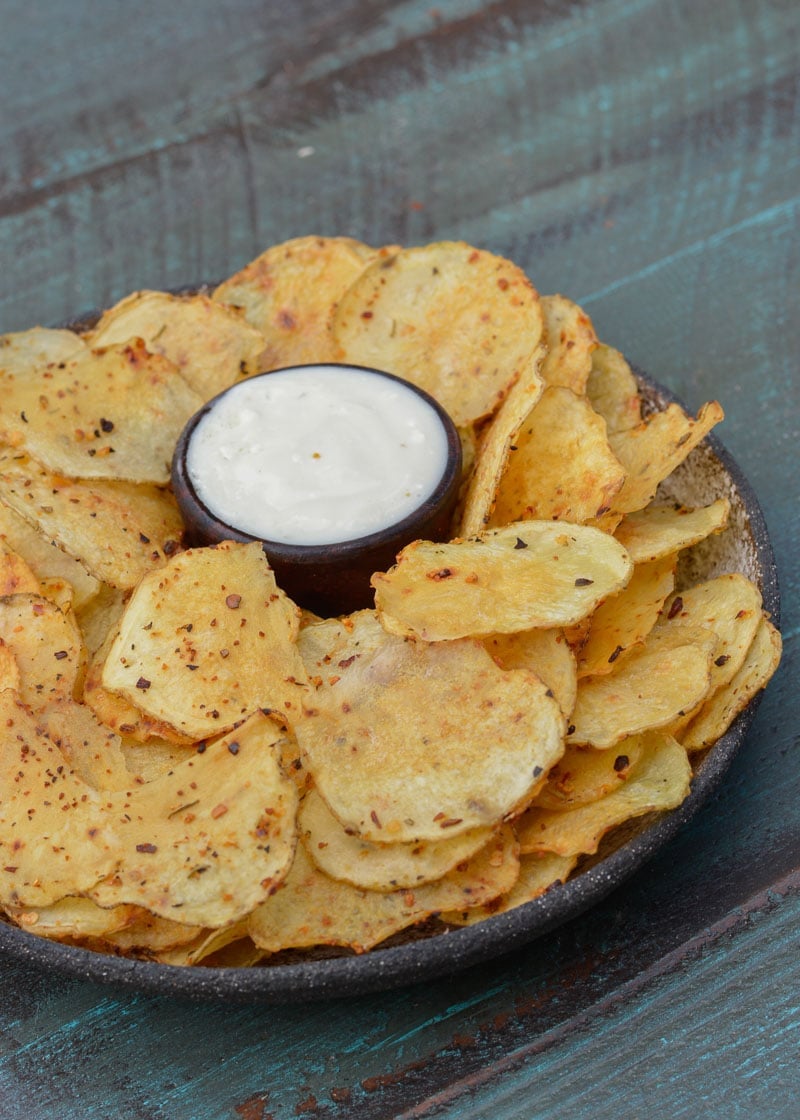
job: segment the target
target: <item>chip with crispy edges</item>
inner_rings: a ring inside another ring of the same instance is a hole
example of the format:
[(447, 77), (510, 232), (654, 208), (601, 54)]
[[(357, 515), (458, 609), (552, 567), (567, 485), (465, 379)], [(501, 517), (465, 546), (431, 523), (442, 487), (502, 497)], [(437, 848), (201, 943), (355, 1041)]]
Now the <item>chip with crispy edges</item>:
[(541, 368), (541, 374), (546, 386), (565, 386), (578, 395), (583, 394), (592, 369), (592, 354), (599, 344), (591, 319), (577, 304), (562, 295), (541, 296), (541, 304), (544, 317), (547, 353)]
[(19, 689), (22, 700), (35, 710), (55, 700), (72, 698), (78, 689), (85, 669), (85, 655), (80, 635), (74, 621), (51, 601), (41, 596), (26, 593), (0, 598), (0, 632), (19, 669)]
[(461, 911), (446, 911), (439, 915), (441, 920), (452, 925), (467, 926), (476, 924), (530, 902), (544, 894), (551, 886), (565, 882), (577, 863), (577, 856), (562, 856), (551, 853), (521, 855), (519, 876), (511, 890), (485, 905)]
[(35, 327), (25, 331), (12, 333), (0, 336), (0, 385), (4, 383), (6, 375), (12, 375), (18, 377), (27, 376), (49, 365), (70, 360), (87, 349), (81, 337), (70, 330)]
[(614, 535), (626, 549), (636, 564), (653, 561), (692, 546), (709, 536), (720, 532), (726, 528), (730, 511), (730, 501), (726, 498), (720, 498), (706, 507), (691, 508), (682, 506), (677, 503), (660, 505), (652, 504), (639, 511), (628, 514), (619, 525)]
[(637, 381), (623, 355), (607, 345), (601, 344), (593, 351), (591, 372), (585, 387), (586, 396), (593, 407), (605, 420), (608, 433), (617, 433), (636, 427), (641, 423), (642, 411)]
[(643, 736), (631, 736), (623, 741), (618, 750), (598, 750), (591, 747), (568, 745), (563, 756), (548, 773), (547, 780), (532, 802), (538, 808), (565, 809), (596, 801), (612, 792), (623, 782), (627, 780), (637, 763), (642, 750)]
[(574, 706), (577, 689), (577, 671), (576, 660), (562, 629), (540, 629), (517, 632), (512, 634), (496, 634), (482, 639), (483, 645), (503, 669), (527, 669), (537, 674), (552, 692), (564, 715), (569, 717)]

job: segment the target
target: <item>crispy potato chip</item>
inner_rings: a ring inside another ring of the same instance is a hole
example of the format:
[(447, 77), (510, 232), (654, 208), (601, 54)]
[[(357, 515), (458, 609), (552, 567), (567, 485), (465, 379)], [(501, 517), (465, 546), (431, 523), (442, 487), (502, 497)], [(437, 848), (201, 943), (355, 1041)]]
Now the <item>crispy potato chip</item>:
[(260, 371), (259, 359), (266, 346), (266, 338), (235, 310), (203, 294), (175, 295), (158, 291), (138, 291), (127, 297), (105, 312), (87, 339), (93, 348), (125, 343), (136, 338), (142, 339), (150, 352), (165, 357), (176, 367), (185, 381), (204, 402), (226, 389), (239, 378)]
[(546, 388), (517, 434), (498, 488), (490, 525), (501, 526), (515, 521), (534, 519), (554, 519), (583, 523), (607, 511), (613, 497), (623, 485), (625, 474), (621, 465), (609, 446), (604, 421), (584, 398), (578, 396), (569, 388), (554, 386)]
[[(341, 622), (304, 629), (300, 645), (315, 631), (325, 630), (329, 648), (317, 665), (322, 678), (294, 729), (317, 788), (339, 820), (365, 840), (378, 843), (435, 840), (495, 824), (529, 797), (542, 775), (563, 752), (563, 715), (539, 678), (525, 670), (501, 670), (479, 643), (466, 640), (433, 644), (405, 641), (385, 633), (371, 611), (363, 611)], [(304, 648), (310, 674), (315, 671)]]
[(34, 907), (49, 905), (68, 895), (86, 895), (104, 908), (132, 902), (158, 915), (186, 924), (223, 925), (236, 920), (266, 898), (290, 866), (295, 842), (296, 791), (280, 770), (276, 745), (281, 732), (270, 719), (258, 714), (231, 736), (220, 739), (159, 780), (129, 791), (96, 791), (65, 765), (63, 754), (11, 692), (0, 692), (0, 711), (6, 731), (5, 749), (0, 756), (0, 776), (5, 794), (0, 807), (0, 899), (3, 905)]
[(119, 588), (132, 588), (146, 572), (161, 564), (180, 547), (183, 525), (174, 499), (169, 492), (152, 486), (106, 480), (72, 480), (47, 471), (25, 455), (0, 453), (0, 501), (40, 530), (80, 563), (97, 579)]
[(487, 531), (476, 538), (441, 544), (417, 541), (403, 549), (388, 573), (375, 573), (372, 578), (377, 609), (384, 628), (395, 634), (416, 636), (432, 641), (574, 624), (589, 614), (602, 599), (625, 586), (633, 569), (626, 552), (612, 537), (590, 527), (546, 521), (524, 521), (505, 528)]
[(87, 349), (81, 337), (70, 330), (36, 327), (29, 330), (0, 336), (0, 383), (4, 382), (6, 374), (18, 377), (24, 376), (52, 364), (70, 360)]
[(644, 736), (633, 736), (624, 740), (618, 750), (597, 750), (593, 748), (569, 745), (561, 759), (548, 771), (547, 780), (532, 803), (538, 808), (555, 809), (566, 809), (596, 801), (612, 792), (629, 777), (637, 763), (643, 748)]
[(220, 929), (200, 929), (191, 940), (184, 939), (171, 945), (160, 947), (155, 946), (148, 940), (147, 947), (151, 955), (161, 963), (177, 965), (194, 965), (223, 949), (232, 942), (241, 940), (246, 933), (248, 919), (245, 917), (234, 923)]
[(0, 597), (12, 595), (18, 593), (39, 594), (41, 590), (40, 583), (24, 559), (12, 549), (0, 537)]
[(625, 588), (615, 595), (607, 598), (593, 614), (589, 631), (578, 658), (578, 676), (584, 676), (610, 673), (620, 654), (642, 643), (658, 620), (667, 598), (673, 590), (676, 557), (667, 555), (663, 558), (634, 565), (633, 575)]
[[(107, 949), (122, 953), (132, 953), (139, 957), (170, 962), (171, 955), (175, 955), (176, 963), (191, 963), (187, 947), (195, 945), (209, 936), (209, 931), (203, 926), (183, 924), (151, 914), (140, 907), (130, 907), (135, 917), (124, 926), (106, 937)], [(224, 928), (233, 928), (239, 923)]]
[(321, 945), (347, 945), (358, 953), (367, 951), (391, 935), (443, 910), (462, 909), (486, 903), (510, 890), (518, 876), (519, 866), (513, 834), (510, 828), (504, 828), (494, 841), (465, 864), (434, 882), (416, 888), (391, 892), (365, 891), (329, 877), (313, 865), (302, 846), (298, 846), (294, 864), (282, 887), (251, 914), (248, 923), (248, 933), (258, 947), (274, 952), (289, 948), (303, 948)]
[(192, 755), (195, 748), (194, 744), (183, 745), (152, 737), (143, 742), (130, 738), (121, 738), (121, 750), (129, 775), (129, 782), (138, 785), (152, 781), (169, 772)]
[(583, 394), (592, 369), (592, 355), (599, 343), (589, 316), (574, 302), (561, 295), (550, 295), (541, 297), (541, 304), (544, 317), (547, 354), (541, 367), (541, 376), (547, 386), (565, 386), (578, 395)]
[(80, 897), (65, 897), (48, 906), (30, 909), (18, 907), (7, 907), (7, 913), (21, 928), (56, 941), (106, 938), (127, 924), (137, 908), (130, 906), (121, 906), (110, 908), (102, 908), (89, 899)]
[(764, 688), (777, 668), (782, 653), (782, 641), (780, 633), (766, 618), (762, 618), (742, 665), (730, 680), (718, 688), (703, 704), (699, 712), (678, 737), (688, 751), (699, 750), (712, 744), (726, 731), (734, 719), (760, 690)]
[(74, 622), (51, 601), (41, 596), (28, 594), (19, 594), (0, 599), (0, 634), (16, 660), (20, 676), (20, 696), (34, 711), (54, 700), (71, 698), (78, 688), (85, 668), (85, 655), (78, 630)]
[(522, 853), (549, 852), (564, 856), (595, 853), (602, 837), (615, 826), (646, 813), (674, 808), (688, 795), (692, 773), (685, 749), (664, 732), (651, 732), (643, 737), (641, 754), (628, 779), (603, 798), (571, 809), (555, 810), (532, 807), (515, 824)]
[(498, 634), (482, 639), (482, 643), (497, 663), (504, 669), (527, 669), (537, 674), (552, 692), (564, 715), (569, 717), (574, 706), (577, 689), (577, 670), (575, 657), (561, 629), (526, 630), (511, 634)]
[(593, 408), (603, 417), (609, 434), (625, 431), (638, 426), (641, 422), (641, 402), (638, 390), (638, 383), (622, 353), (601, 343), (593, 352), (591, 373), (585, 387), (586, 395)]
[(626, 549), (636, 564), (656, 560), (692, 546), (705, 538), (726, 528), (730, 511), (730, 501), (721, 497), (707, 507), (689, 508), (678, 504), (650, 505), (644, 509), (628, 514), (615, 531), (615, 536)]
[(348, 238), (301, 237), (269, 248), (238, 273), (216, 288), (213, 295), (214, 300), (241, 309), (247, 321), (265, 336), (266, 346), (259, 360), (260, 371), (271, 370), (298, 364), (328, 362), (336, 359), (336, 350), (330, 331), (330, 320), (336, 303), (378, 252), (358, 241)]
[(493, 839), (492, 828), (479, 828), (454, 836), (426, 842), (377, 844), (364, 841), (342, 826), (317, 792), (312, 790), (303, 801), (298, 818), (299, 833), (309, 855), (316, 866), (332, 878), (342, 880), (362, 889), (384, 891), (415, 887), (440, 878), (459, 864), (473, 856)]
[(159, 355), (151, 355), (139, 338), (127, 344), (83, 352), (76, 358), (48, 368), (37, 376), (3, 375), (0, 386), (0, 439), (11, 447), (24, 449), (50, 470), (77, 479), (116, 479), (134, 482), (164, 484), (169, 481), (172, 456), (177, 439), (188, 420), (204, 403), (179, 375), (175, 366)]
[(78, 778), (97, 790), (122, 790), (131, 788), (131, 776), (121, 749), (121, 742), (116, 733), (100, 724), (92, 710), (86, 706), (69, 699), (59, 699), (37, 710), (37, 719), (51, 741), (59, 747), (68, 765)]
[(371, 264), (340, 299), (332, 322), (338, 360), (385, 370), (408, 380), (434, 395), (458, 425), (466, 425), (491, 415), (514, 384), (537, 358), (544, 323), (538, 295), (521, 269), (504, 259), (460, 242), (444, 242), (401, 251)]
[(126, 593), (109, 585), (97, 583), (98, 591), (89, 600), (74, 606), (75, 615), (89, 659), (93, 658), (98, 649), (103, 645), (111, 630), (115, 629), (123, 611), (126, 600)]
[(173, 558), (164, 568), (145, 576), (135, 590), (121, 618), (119, 632), (110, 649), (102, 671), (102, 687), (121, 696), (151, 716), (190, 736), (202, 738), (228, 729), (259, 708), (273, 708), (284, 716), (293, 710), (298, 712), (305, 679), (302, 661), (294, 643), (299, 629), (299, 611), (278, 587), (260, 544), (226, 542), (216, 547), (189, 550)]
[(65, 552), (10, 507), (0, 500), (0, 541), (24, 559), (37, 580), (59, 578), (67, 580), (73, 588), (73, 605), (77, 611), (98, 593), (101, 585), (85, 568), (80, 562)]
[(693, 449), (724, 416), (722, 408), (715, 400), (702, 406), (696, 420), (691, 420), (677, 404), (670, 405), (663, 411), (654, 413), (636, 427), (609, 433), (609, 442), (614, 453), (621, 462), (626, 474), (625, 482), (612, 500), (612, 509), (616, 512), (626, 514), (643, 508), (652, 500), (660, 483), (683, 461)]
[(0, 637), (0, 691), (9, 690), (18, 692), (20, 688), (20, 676), (19, 667), (13, 653)]
[(542, 895), (553, 885), (565, 882), (577, 863), (577, 856), (562, 856), (551, 853), (533, 853), (521, 857), (519, 877), (510, 891), (485, 905), (462, 911), (446, 911), (440, 914), (441, 920), (449, 924), (463, 926), (473, 925), (527, 903)]

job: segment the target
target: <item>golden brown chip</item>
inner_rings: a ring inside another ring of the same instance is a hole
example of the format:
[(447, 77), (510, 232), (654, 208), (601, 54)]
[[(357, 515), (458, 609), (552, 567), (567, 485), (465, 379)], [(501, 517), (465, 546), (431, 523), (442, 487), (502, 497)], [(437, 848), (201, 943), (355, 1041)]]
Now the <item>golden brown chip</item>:
[(438, 879), (475, 854), (493, 839), (492, 828), (479, 828), (454, 836), (427, 842), (376, 844), (363, 840), (342, 826), (316, 791), (310, 791), (301, 805), (298, 822), (300, 836), (312, 861), (331, 878), (342, 880), (362, 889), (384, 891), (415, 887)]
[(0, 636), (0, 691), (9, 690), (17, 693), (20, 688), (20, 676), (19, 667), (12, 651)]
[(93, 657), (106, 640), (110, 632), (115, 629), (123, 611), (127, 593), (105, 584), (98, 584), (98, 590), (89, 600), (75, 606), (75, 615), (89, 659)]
[(592, 406), (605, 420), (608, 433), (618, 433), (638, 426), (641, 422), (641, 402), (638, 389), (638, 383), (622, 353), (601, 343), (593, 352), (591, 373), (586, 384), (586, 395)]
[(615, 536), (630, 554), (635, 564), (656, 560), (692, 546), (710, 535), (722, 531), (727, 525), (731, 502), (725, 498), (721, 498), (706, 507), (690, 508), (677, 504), (653, 505), (627, 515), (615, 531)]
[(67, 580), (74, 590), (73, 605), (77, 611), (98, 593), (101, 585), (85, 568), (79, 561), (65, 552), (39, 530), (38, 526), (32, 525), (0, 499), (0, 541), (24, 559), (37, 580), (59, 578)]
[(298, 710), (305, 679), (302, 661), (294, 644), (299, 628), (299, 611), (278, 587), (260, 544), (226, 542), (216, 547), (189, 550), (173, 558), (165, 567), (142, 578), (120, 618), (118, 635), (109, 649), (102, 672), (102, 688), (116, 693), (152, 717), (185, 734), (201, 739), (228, 729), (259, 708), (272, 708), (284, 716)]
[(578, 395), (583, 395), (592, 367), (592, 354), (599, 344), (590, 318), (576, 303), (561, 295), (551, 295), (540, 298), (544, 316), (547, 353), (541, 368), (541, 374), (546, 386), (565, 386)]
[(673, 808), (680, 804), (688, 794), (692, 773), (685, 749), (664, 732), (651, 732), (643, 737), (641, 754), (628, 779), (601, 799), (563, 810), (532, 807), (515, 823), (522, 853), (551, 852), (566, 857), (595, 853), (602, 837), (615, 826), (646, 813)]
[(492, 843), (461, 867), (436, 881), (416, 888), (390, 892), (366, 891), (330, 878), (317, 868), (299, 845), (292, 869), (280, 889), (249, 916), (248, 931), (256, 945), (271, 952), (322, 945), (345, 945), (360, 953), (368, 950), (391, 935), (443, 910), (464, 909), (486, 903), (511, 889), (518, 875), (519, 865), (514, 838), (510, 828), (505, 828)]
[(121, 749), (121, 741), (114, 731), (101, 725), (90, 708), (69, 699), (59, 699), (51, 702), (37, 711), (37, 720), (52, 742), (58, 746), (68, 765), (78, 778), (97, 790), (122, 790), (131, 788), (132, 778)]
[(121, 750), (129, 776), (129, 783), (140, 785), (154, 780), (171, 771), (178, 765), (191, 757), (195, 749), (195, 744), (189, 743), (182, 745), (167, 740), (151, 737), (144, 741), (122, 737), (121, 742)]
[(214, 300), (240, 309), (249, 323), (264, 335), (266, 346), (259, 360), (260, 370), (271, 370), (299, 364), (327, 362), (337, 359), (330, 331), (330, 320), (336, 303), (378, 252), (358, 241), (348, 238), (301, 237), (269, 248), (239, 272), (219, 286), (213, 294)]
[(20, 676), (19, 690), (23, 701), (35, 710), (54, 700), (71, 698), (77, 689), (85, 667), (85, 655), (76, 624), (52, 602), (39, 595), (18, 594), (0, 599), (0, 633), (17, 664)]
[(498, 634), (482, 639), (483, 645), (500, 666), (505, 669), (527, 669), (537, 674), (552, 692), (564, 715), (569, 717), (574, 706), (577, 689), (577, 675), (576, 660), (562, 629), (541, 629), (524, 631), (511, 634)]
[(496, 915), (509, 911), (541, 896), (552, 886), (566, 881), (577, 862), (577, 856), (562, 856), (551, 853), (536, 853), (521, 856), (519, 877), (509, 892), (482, 906), (460, 911), (445, 911), (440, 916), (441, 920), (450, 924), (462, 926), (474, 925)]
[(77, 334), (69, 330), (35, 327), (29, 330), (0, 336), (0, 385), (5, 379), (5, 375), (24, 376), (52, 364), (70, 360), (86, 349), (84, 342)]
[(126, 925), (137, 908), (130, 906), (102, 908), (89, 899), (80, 897), (65, 897), (49, 905), (36, 908), (7, 907), (7, 913), (21, 928), (52, 940), (65, 941), (104, 939)]
[(39, 594), (41, 590), (39, 581), (25, 560), (6, 544), (4, 540), (0, 537), (0, 597), (18, 593)]
[(614, 791), (620, 784), (628, 779), (642, 752), (643, 736), (633, 736), (623, 740), (617, 750), (599, 750), (589, 747), (568, 745), (562, 757), (548, 773), (546, 782), (536, 796), (533, 803), (537, 808), (556, 809), (565, 809), (596, 801)]
[(152, 486), (106, 480), (73, 480), (49, 472), (24, 454), (0, 454), (0, 501), (39, 529), (99, 580), (119, 588), (132, 588), (145, 573), (161, 564), (179, 548), (184, 528), (174, 499), (168, 491)]
[(590, 527), (546, 521), (526, 521), (504, 528), (487, 531), (476, 538), (441, 544), (417, 541), (403, 549), (391, 571), (372, 575), (376, 605), (382, 625), (393, 634), (417, 636), (431, 641), (570, 625), (590, 614), (601, 600), (625, 586), (633, 568), (624, 549), (611, 537)]
[[(161, 946), (154, 944), (155, 938), (149, 937), (145, 944), (153, 957), (161, 963), (177, 965), (194, 965), (223, 949), (232, 942), (241, 940), (247, 929), (247, 918), (243, 918), (238, 921), (221, 929), (198, 929), (191, 939), (183, 938)], [(167, 931), (155, 930), (163, 942), (167, 940)]]
[(504, 259), (460, 242), (444, 242), (405, 250), (371, 264), (341, 298), (333, 317), (333, 334), (339, 360), (385, 370), (418, 385), (436, 398), (459, 426), (491, 415), (512, 386), (536, 360), (544, 323), (538, 295), (521, 269)]
[[(539, 678), (525, 670), (501, 670), (479, 643), (467, 640), (428, 644), (400, 639), (386, 633), (370, 611), (362, 611), (340, 623), (304, 629), (300, 643), (315, 631), (326, 631), (328, 650), (317, 662), (320, 683), (294, 729), (318, 790), (341, 822), (372, 843), (432, 840), (495, 824), (529, 797), (542, 775), (563, 752), (563, 715)], [(316, 672), (309, 655), (304, 651), (311, 675)]]
[(259, 359), (266, 346), (266, 338), (236, 311), (203, 294), (175, 295), (158, 291), (138, 291), (127, 297), (106, 312), (87, 338), (93, 348), (125, 343), (135, 338), (142, 339), (151, 353), (162, 355), (176, 367), (185, 381), (204, 402), (232, 385), (239, 377), (260, 371)]
[(515, 437), (498, 490), (490, 525), (499, 526), (530, 519), (554, 519), (583, 523), (605, 512), (626, 478), (623, 468), (609, 446), (604, 421), (584, 398), (578, 396), (569, 388), (555, 386), (546, 388)]

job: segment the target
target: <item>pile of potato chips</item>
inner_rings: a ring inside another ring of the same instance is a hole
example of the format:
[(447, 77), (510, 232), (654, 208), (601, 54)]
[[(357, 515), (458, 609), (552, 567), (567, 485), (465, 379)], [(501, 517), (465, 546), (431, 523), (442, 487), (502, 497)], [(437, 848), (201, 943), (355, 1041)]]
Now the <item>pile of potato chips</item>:
[[(714, 401), (692, 418), (674, 404), (643, 417), (638, 384), (621, 354), (598, 341), (588, 315), (564, 296), (541, 296), (511, 262), (461, 243), (375, 250), (349, 239), (308, 237), (271, 248), (211, 294), (133, 293), (84, 334), (38, 328), (0, 338), (0, 902), (7, 918), (34, 934), (103, 951), (177, 964), (278, 964), (287, 950), (363, 952), (424, 921), (434, 931), (480, 921), (532, 899), (569, 876), (622, 821), (679, 805), (690, 789), (693, 754), (711, 746), (774, 672), (782, 644), (753, 583), (733, 571), (689, 587), (675, 584), (679, 554), (727, 528), (730, 506), (726, 496), (692, 509), (665, 498), (663, 484), (723, 415)], [(172, 449), (185, 422), (208, 399), (245, 376), (291, 365), (331, 360), (371, 366), (400, 375), (436, 395), (460, 428), (465, 453), (463, 489), (451, 541), (410, 543), (390, 571), (374, 574), (375, 608), (325, 620), (301, 611), (281, 590), (258, 543), (189, 549), (169, 483)]]

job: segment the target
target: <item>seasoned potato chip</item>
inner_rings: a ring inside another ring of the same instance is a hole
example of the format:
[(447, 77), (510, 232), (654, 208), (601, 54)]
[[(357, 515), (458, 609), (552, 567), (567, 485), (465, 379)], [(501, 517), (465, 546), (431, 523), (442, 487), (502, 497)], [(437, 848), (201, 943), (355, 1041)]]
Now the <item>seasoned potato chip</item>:
[(515, 823), (522, 853), (551, 852), (565, 857), (595, 853), (604, 834), (618, 824), (649, 812), (674, 808), (688, 795), (692, 773), (685, 749), (664, 732), (651, 732), (643, 737), (641, 753), (628, 779), (602, 798), (570, 809), (546, 809), (533, 806)]
[(77, 689), (85, 667), (85, 656), (78, 630), (73, 621), (52, 602), (42, 596), (27, 594), (18, 594), (0, 599), (0, 631), (19, 668), (20, 682), (19, 688), (22, 701), (35, 710), (54, 700), (71, 698)]
[(578, 396), (569, 388), (555, 386), (546, 388), (515, 437), (497, 493), (490, 526), (503, 526), (515, 521), (534, 519), (554, 519), (583, 523), (608, 511), (613, 496), (623, 485), (625, 474), (621, 465), (609, 446), (604, 421), (584, 398)]
[(731, 502), (725, 498), (721, 498), (706, 507), (690, 508), (677, 504), (653, 505), (627, 515), (615, 531), (615, 536), (626, 549), (636, 564), (656, 560), (692, 546), (712, 534), (722, 531), (727, 525)]
[(717, 740), (728, 728), (736, 716), (768, 682), (778, 666), (782, 650), (782, 636), (766, 618), (762, 618), (743, 663), (731, 679), (719, 687), (704, 703), (686, 729), (677, 736), (688, 751), (704, 749)]
[(240, 544), (226, 542), (214, 548), (194, 549), (175, 556), (165, 567), (144, 577), (134, 592), (121, 617), (118, 634), (109, 651), (102, 672), (102, 688), (117, 693), (149, 715), (168, 724), (181, 733), (201, 738), (227, 730), (258, 708), (273, 708), (283, 715), (298, 709), (305, 678), (302, 661), (294, 643), (299, 629), (298, 608), (278, 589), (260, 543)]
[(110, 908), (102, 908), (89, 899), (80, 897), (65, 897), (48, 906), (36, 908), (7, 907), (7, 914), (22, 928), (55, 941), (97, 939), (104, 938), (125, 926), (137, 908), (130, 906), (121, 906)]
[(366, 891), (330, 878), (314, 866), (300, 845), (292, 868), (281, 888), (251, 914), (247, 924), (249, 934), (258, 947), (274, 952), (289, 948), (304, 948), (319, 945), (346, 945), (358, 952), (364, 952), (393, 934), (443, 910), (462, 909), (486, 903), (510, 890), (518, 876), (519, 866), (513, 833), (506, 827), (492, 843), (463, 865), (434, 882), (416, 888), (390, 892)]
[(142, 339), (150, 353), (162, 355), (176, 367), (185, 381), (203, 402), (223, 391), (239, 378), (260, 371), (259, 359), (266, 345), (266, 338), (236, 311), (202, 294), (176, 295), (158, 291), (138, 291), (127, 297), (105, 312), (94, 329), (88, 334), (88, 341), (93, 348), (125, 343), (136, 338)]
[(80, 336), (69, 330), (36, 327), (29, 330), (0, 336), (0, 384), (4, 383), (5, 375), (24, 376), (52, 364), (70, 360), (87, 349)]
[(541, 304), (544, 317), (547, 354), (541, 367), (541, 376), (547, 386), (565, 386), (578, 395), (583, 395), (592, 367), (592, 354), (599, 344), (590, 318), (576, 303), (559, 294), (541, 297)]
[(85, 568), (79, 561), (65, 552), (0, 499), (0, 541), (24, 559), (37, 579), (60, 578), (67, 580), (73, 588), (73, 604), (77, 612), (98, 592), (101, 585)]
[(433, 394), (459, 426), (491, 415), (514, 383), (536, 359), (544, 324), (538, 295), (521, 269), (504, 259), (460, 242), (442, 242), (424, 247), (406, 249), (371, 264), (340, 299), (333, 318), (333, 334), (339, 360), (385, 370), (408, 380)]
[(101, 724), (89, 707), (67, 699), (61, 699), (51, 702), (37, 711), (37, 719), (51, 741), (58, 746), (72, 771), (83, 781), (97, 790), (123, 790), (131, 787), (131, 776), (121, 749), (121, 742), (116, 733)]
[(0, 501), (29, 522), (36, 525), (62, 549), (80, 562), (97, 579), (119, 588), (132, 588), (146, 572), (161, 564), (180, 547), (183, 525), (174, 499), (170, 493), (152, 486), (107, 480), (75, 481), (47, 471), (25, 455), (0, 453)]
[[(542, 775), (563, 752), (563, 715), (539, 678), (525, 670), (501, 670), (479, 643), (466, 640), (429, 644), (405, 641), (387, 634), (370, 611), (360, 612), (341, 623), (303, 630), (301, 641), (315, 630), (325, 630), (329, 648), (317, 665), (324, 677), (308, 701), (303, 719), (293, 725), (317, 788), (339, 820), (365, 840), (378, 843), (436, 840), (480, 827), (493, 826), (528, 798)], [(315, 672), (306, 653), (310, 673)]]
[(667, 598), (673, 590), (676, 558), (668, 555), (660, 559), (634, 565), (633, 575), (625, 588), (615, 595), (608, 597), (593, 614), (589, 631), (578, 658), (578, 676), (596, 675), (611, 672), (620, 654), (642, 643), (658, 620)]
[(543, 521), (525, 521), (506, 528), (487, 531), (476, 538), (441, 544), (417, 541), (403, 549), (390, 572), (374, 574), (371, 581), (376, 590), (376, 606), (383, 626), (393, 634), (418, 636), (430, 641), (569, 625), (587, 616), (603, 598), (625, 586), (633, 568), (624, 549), (611, 537), (590, 527)]
[(628, 779), (642, 752), (643, 736), (632, 736), (622, 741), (618, 750), (599, 750), (587, 747), (569, 745), (561, 759), (548, 771), (547, 780), (532, 802), (537, 808), (556, 809), (566, 809), (596, 801), (614, 791), (620, 784)]
[(683, 461), (693, 449), (724, 416), (722, 408), (715, 400), (702, 406), (695, 421), (687, 416), (677, 404), (669, 405), (664, 411), (654, 413), (636, 427), (609, 433), (609, 441), (613, 451), (622, 464), (626, 474), (625, 482), (612, 500), (613, 511), (625, 514), (641, 509), (652, 500), (659, 484)]
[(601, 343), (593, 352), (591, 373), (585, 387), (586, 395), (593, 408), (603, 417), (609, 434), (625, 431), (638, 426), (641, 422), (641, 404), (637, 381), (621, 353)]
[(9, 690), (17, 693), (20, 688), (20, 676), (19, 667), (13, 653), (0, 637), (0, 691)]
[(195, 747), (194, 743), (182, 745), (152, 736), (145, 741), (122, 737), (121, 742), (121, 751), (130, 775), (129, 782), (139, 785), (152, 781), (171, 771), (193, 754)]
[(98, 592), (87, 601), (74, 607), (75, 615), (89, 659), (93, 658), (97, 651), (103, 644), (111, 631), (115, 629), (125, 605), (126, 593), (105, 584), (98, 584)]
[(343, 880), (362, 889), (385, 891), (414, 887), (438, 879), (488, 844), (493, 836), (492, 828), (477, 828), (458, 835), (426, 842), (379, 844), (364, 841), (342, 826), (316, 791), (311, 791), (302, 803), (298, 819), (300, 836), (312, 861), (331, 878)]
[(569, 717), (574, 706), (577, 689), (577, 670), (575, 657), (562, 629), (539, 629), (507, 634), (498, 634), (482, 639), (483, 645), (499, 665), (505, 669), (527, 669), (537, 674), (552, 692), (564, 715)]
[(653, 630), (644, 643), (621, 657), (610, 674), (579, 679), (577, 697), (568, 732), (568, 742), (590, 745), (602, 749), (613, 747), (627, 736), (666, 726), (699, 703), (710, 692), (711, 664), (717, 645), (715, 634), (688, 626), (683, 633)]
[(463, 926), (472, 925), (525, 904), (544, 894), (552, 885), (566, 881), (577, 861), (577, 856), (564, 857), (550, 853), (522, 855), (518, 879), (509, 892), (482, 906), (460, 911), (446, 911), (440, 914), (441, 920), (449, 924)]
[(202, 406), (202, 398), (187, 385), (170, 361), (149, 353), (139, 338), (130, 343), (82, 353), (76, 358), (48, 368), (37, 376), (3, 375), (0, 384), (0, 440), (12, 447), (25, 449), (49, 470), (77, 479), (110, 479), (167, 484), (175, 444), (188, 419)]
[[(232, 942), (241, 940), (246, 931), (248, 919), (246, 917), (221, 929), (210, 930), (200, 929), (191, 940), (184, 939), (162, 947), (155, 946), (151, 938), (145, 943), (150, 955), (162, 963), (181, 965), (194, 965), (223, 949)], [(166, 938), (161, 933), (162, 940)]]
[(259, 369), (265, 371), (299, 364), (326, 362), (337, 358), (330, 331), (330, 320), (335, 305), (378, 251), (350, 238), (301, 237), (269, 248), (238, 273), (219, 286), (213, 294), (214, 300), (241, 309), (247, 321), (264, 335), (267, 344), (259, 360)]
[(8, 596), (18, 593), (39, 594), (41, 590), (40, 583), (24, 559), (12, 549), (0, 537), (0, 596)]

